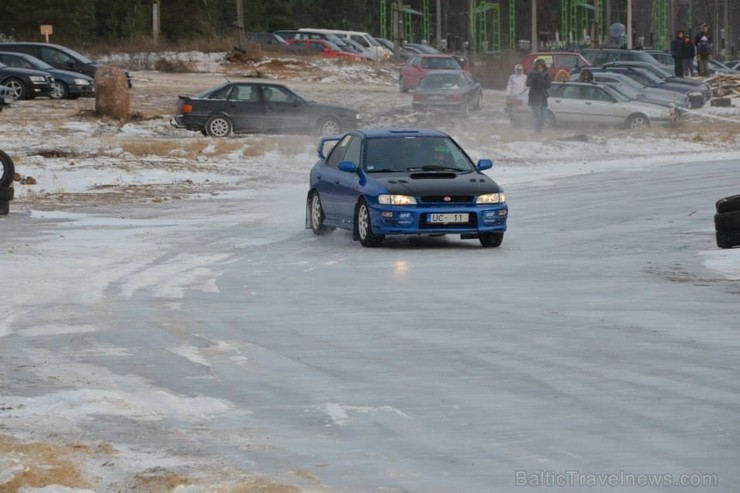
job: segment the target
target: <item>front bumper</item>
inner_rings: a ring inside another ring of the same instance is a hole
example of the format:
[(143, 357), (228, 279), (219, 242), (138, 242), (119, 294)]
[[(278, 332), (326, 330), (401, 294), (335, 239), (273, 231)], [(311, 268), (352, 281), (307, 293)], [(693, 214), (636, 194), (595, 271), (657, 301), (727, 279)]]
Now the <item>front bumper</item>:
[(74, 97), (95, 97), (94, 86), (92, 85), (77, 85), (70, 84), (68, 87), (69, 96)]
[[(426, 204), (422, 206), (388, 206), (377, 204), (369, 204), (372, 227), (376, 234), (390, 235), (429, 234), (476, 234), (486, 232), (505, 232), (507, 227), (508, 207), (506, 203), (499, 204), (483, 204), (457, 205), (451, 206)], [(467, 214), (467, 222), (432, 223), (432, 214), (443, 214), (452, 215)]]

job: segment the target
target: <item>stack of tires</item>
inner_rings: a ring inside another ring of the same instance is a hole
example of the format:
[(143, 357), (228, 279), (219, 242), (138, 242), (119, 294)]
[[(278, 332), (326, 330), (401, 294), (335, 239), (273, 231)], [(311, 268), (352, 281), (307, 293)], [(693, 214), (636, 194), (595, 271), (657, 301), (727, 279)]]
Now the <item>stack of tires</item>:
[(719, 199), (716, 204), (716, 213), (714, 217), (716, 236), (716, 242), (719, 248), (729, 248), (740, 245), (740, 195), (735, 195)]
[(0, 215), (8, 215), (10, 207), (10, 202), (13, 198), (14, 192), (13, 184), (15, 173), (14, 163), (8, 154), (0, 150), (0, 172)]

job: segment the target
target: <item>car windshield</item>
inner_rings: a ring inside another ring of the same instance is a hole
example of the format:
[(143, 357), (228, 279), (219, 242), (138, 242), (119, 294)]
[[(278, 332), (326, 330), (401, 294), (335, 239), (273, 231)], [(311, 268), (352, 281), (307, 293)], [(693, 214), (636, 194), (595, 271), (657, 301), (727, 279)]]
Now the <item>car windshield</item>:
[(36, 69), (41, 70), (50, 70), (54, 69), (54, 67), (47, 63), (39, 59), (28, 58), (24, 58), (24, 60), (28, 62), (30, 64)]
[(419, 85), (419, 89), (457, 89), (462, 86), (460, 77), (456, 74), (432, 74), (428, 75), (422, 79)]
[(364, 168), (368, 173), (439, 171), (473, 172), (475, 168), (471, 161), (450, 137), (435, 136), (427, 137), (385, 137), (368, 139), (366, 147), (366, 156)]
[(658, 77), (650, 72), (645, 70), (629, 70), (626, 74), (631, 78), (644, 85), (650, 86), (653, 85), (660, 84), (664, 81)]
[[(224, 83), (214, 88), (210, 88), (202, 91), (193, 96), (195, 98), (213, 98), (213, 94), (220, 93), (230, 83)], [(225, 95), (221, 96), (225, 99)]]

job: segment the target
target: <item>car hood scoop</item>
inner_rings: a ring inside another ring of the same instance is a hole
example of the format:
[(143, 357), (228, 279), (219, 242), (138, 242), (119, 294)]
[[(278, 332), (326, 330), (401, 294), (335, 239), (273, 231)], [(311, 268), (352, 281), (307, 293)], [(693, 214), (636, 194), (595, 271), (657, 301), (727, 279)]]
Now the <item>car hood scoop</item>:
[(422, 179), (453, 179), (457, 177), (457, 174), (453, 172), (414, 172), (409, 174), (409, 178), (413, 180)]
[(387, 189), (389, 193), (420, 195), (479, 195), (485, 193), (494, 193), (499, 191), (498, 185), (488, 176), (481, 174), (472, 174), (468, 173), (458, 174), (446, 172), (426, 172), (422, 173), (413, 173), (404, 178), (394, 177), (376, 177), (377, 182)]

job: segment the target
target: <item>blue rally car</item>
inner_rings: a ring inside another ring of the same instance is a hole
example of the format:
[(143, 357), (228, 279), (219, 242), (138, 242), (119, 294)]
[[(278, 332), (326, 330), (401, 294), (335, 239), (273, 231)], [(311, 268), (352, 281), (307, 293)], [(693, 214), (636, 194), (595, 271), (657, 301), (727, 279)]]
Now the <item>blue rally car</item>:
[[(482, 158), (476, 165), (455, 141), (443, 132), (427, 129), (375, 129), (351, 131), (343, 136), (322, 138), (318, 148), (319, 161), (311, 169), (306, 209), (306, 226), (318, 236), (339, 228), (353, 231), (353, 237), (366, 247), (378, 247), (387, 235), (426, 235), (459, 234), (464, 239), (478, 238), (483, 247), (499, 247), (503, 240), (508, 212), (503, 190), (482, 171), (492, 168), (492, 160)], [(327, 156), (324, 149), (331, 143), (335, 144)]]

